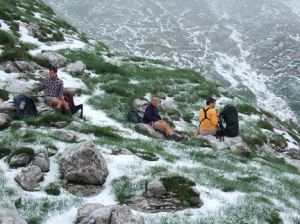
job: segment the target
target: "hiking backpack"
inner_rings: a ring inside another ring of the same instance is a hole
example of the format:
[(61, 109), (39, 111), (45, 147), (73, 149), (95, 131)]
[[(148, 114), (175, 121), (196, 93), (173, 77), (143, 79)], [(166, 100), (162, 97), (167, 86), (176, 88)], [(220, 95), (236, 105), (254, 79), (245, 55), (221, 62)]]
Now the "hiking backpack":
[(222, 118), (220, 117), (218, 122), (216, 136), (217, 140), (219, 137), (221, 141), (224, 141), (224, 136), (226, 136), (226, 131), (222, 123)]
[[(80, 118), (84, 117), (83, 116), (83, 105), (81, 104), (76, 106), (74, 103), (73, 94), (71, 93), (66, 93), (64, 90), (63, 92), (64, 100), (68, 103), (71, 113), (74, 114), (79, 110), (81, 110)], [(65, 114), (65, 108), (63, 108), (62, 111), (63, 114)]]
[(130, 109), (127, 114), (127, 119), (130, 121), (132, 121), (136, 123), (144, 123), (143, 116), (144, 118), (144, 112), (140, 111), (136, 109)]
[(207, 108), (206, 111), (204, 107), (202, 110), (203, 110), (204, 114), (205, 117), (200, 121), (200, 126), (201, 124), (201, 122), (206, 119), (210, 120), (207, 116), (207, 111), (211, 108)]
[(239, 131), (238, 112), (236, 107), (232, 105), (229, 104), (224, 107), (224, 108), (221, 116), (224, 120), (226, 124), (226, 130), (225, 128), (226, 134), (226, 136), (230, 137), (234, 137), (238, 136), (239, 132)]
[(14, 105), (15, 106), (17, 113), (17, 117), (15, 118), (20, 119), (27, 118), (35, 116), (38, 114), (35, 104), (33, 100), (30, 96), (25, 95), (21, 95), (14, 98), (13, 97)]

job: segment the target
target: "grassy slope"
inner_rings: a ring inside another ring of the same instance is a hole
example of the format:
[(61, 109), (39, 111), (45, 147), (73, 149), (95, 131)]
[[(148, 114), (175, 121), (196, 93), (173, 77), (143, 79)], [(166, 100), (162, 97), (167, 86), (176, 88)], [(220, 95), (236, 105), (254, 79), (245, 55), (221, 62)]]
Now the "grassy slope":
[[(287, 141), (276, 134), (268, 123), (253, 121), (245, 118), (249, 112), (270, 117), (285, 125), (278, 118), (267, 112), (259, 110), (247, 104), (247, 99), (232, 98), (222, 101), (223, 105), (230, 103), (236, 105), (239, 111), (246, 115), (241, 117), (241, 136), (253, 151), (253, 155), (249, 159), (229, 152), (217, 151), (203, 146), (203, 140), (196, 139), (180, 144), (174, 144), (168, 141), (147, 141), (122, 138), (109, 128), (102, 128), (82, 122), (79, 129), (72, 120), (67, 120), (70, 124), (67, 128), (84, 133), (94, 133), (96, 137), (95, 143), (101, 148), (105, 147), (109, 150), (119, 147), (156, 154), (161, 159), (159, 163), (136, 159), (137, 163), (120, 165), (128, 177), (115, 180), (119, 187), (115, 190), (115, 194), (129, 194), (144, 190), (145, 183), (155, 178), (150, 175), (158, 171), (164, 170), (187, 177), (194, 181), (201, 190), (202, 197), (213, 200), (225, 201), (221, 208), (211, 215), (204, 214), (197, 216), (197, 223), (210, 223), (223, 222), (227, 223), (256, 222), (279, 223), (279, 212), (283, 211), (289, 214), (299, 211), (299, 173), (295, 168), (285, 164), (283, 160), (258, 150), (256, 146), (261, 145), (272, 139), (277, 145)], [(83, 50), (72, 50), (68, 49), (57, 51), (73, 62), (80, 59), (86, 64), (87, 69), (98, 76), (92, 76), (88, 74), (81, 79), (88, 87), (86, 94), (92, 95), (87, 102), (98, 110), (104, 110), (111, 117), (134, 131), (134, 124), (127, 121), (126, 116), (128, 109), (132, 108), (133, 100), (137, 98), (145, 99), (146, 95), (152, 95), (159, 91), (165, 92), (168, 96), (173, 98), (176, 110), (185, 121), (178, 122), (170, 120), (169, 116), (175, 111), (165, 111), (159, 108), (164, 118), (175, 125), (183, 126), (188, 134), (192, 135), (195, 127), (191, 122), (197, 123), (198, 119), (196, 115), (208, 96), (221, 97), (216, 85), (206, 81), (203, 76), (195, 71), (171, 68), (158, 61), (154, 61), (143, 58), (122, 56), (109, 53), (106, 46), (99, 42)], [(43, 41), (55, 40), (62, 41), (64, 35), (76, 35), (82, 40), (88, 42), (87, 37), (65, 22), (53, 16), (53, 10), (39, 1), (19, 1), (0, 1), (1, 9), (0, 16), (11, 28), (11, 32), (0, 31), (0, 42), (3, 52), (0, 57), (0, 61), (11, 60), (34, 60), (27, 50), (38, 47), (27, 43), (23, 43), (18, 40), (18, 28), (17, 21), (30, 22), (40, 25), (42, 31), (50, 34)], [(17, 188), (11, 187), (8, 183), (2, 170), (0, 176), (2, 190), (0, 196), (0, 200), (7, 201), (9, 207), (15, 208), (32, 223), (40, 223), (56, 210), (63, 212), (72, 206), (82, 203), (82, 199), (66, 193), (68, 198), (56, 198), (48, 197), (38, 200), (25, 196)], [(1, 146), (12, 150), (12, 154), (22, 146), (40, 145), (34, 149), (36, 153), (48, 147), (55, 147), (62, 144), (70, 144), (51, 137), (38, 131), (32, 130), (23, 138), (19, 138), (19, 133), (29, 125), (41, 126), (46, 133), (50, 130), (48, 126), (52, 120), (62, 120), (66, 118), (48, 115), (35, 119), (30, 119), (25, 122), (12, 122), (10, 127), (1, 131)], [(146, 215), (146, 220), (151, 224), (154, 219), (156, 223), (183, 223), (194, 222), (192, 217), (179, 216), (175, 214), (166, 216)], [(238, 192), (240, 193), (233, 204), (228, 201), (228, 197)], [(31, 12), (40, 13), (45, 20), (36, 19)], [(299, 224), (299, 217), (291, 215), (288, 219)], [(253, 157), (265, 158), (266, 162), (253, 161)], [(96, 90), (105, 90), (104, 94), (93, 95)], [(109, 63), (104, 60), (110, 58), (114, 63)], [(270, 130), (267, 134), (261, 128)], [(223, 192), (228, 195), (222, 199)], [(132, 81), (139, 81), (133, 85)], [(45, 66), (44, 61), (39, 63)], [(295, 137), (299, 141), (296, 132)], [(107, 157), (113, 161), (113, 157)], [(121, 182), (125, 179), (126, 183)]]

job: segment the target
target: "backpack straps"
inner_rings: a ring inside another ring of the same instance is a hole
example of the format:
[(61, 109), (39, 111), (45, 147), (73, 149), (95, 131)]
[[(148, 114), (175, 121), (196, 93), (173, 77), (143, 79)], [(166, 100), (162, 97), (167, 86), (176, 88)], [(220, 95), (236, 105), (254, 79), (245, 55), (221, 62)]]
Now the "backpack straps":
[(206, 119), (210, 120), (207, 116), (207, 111), (212, 108), (207, 108), (206, 111), (204, 107), (202, 110), (203, 110), (205, 117), (200, 121), (200, 125), (202, 121)]

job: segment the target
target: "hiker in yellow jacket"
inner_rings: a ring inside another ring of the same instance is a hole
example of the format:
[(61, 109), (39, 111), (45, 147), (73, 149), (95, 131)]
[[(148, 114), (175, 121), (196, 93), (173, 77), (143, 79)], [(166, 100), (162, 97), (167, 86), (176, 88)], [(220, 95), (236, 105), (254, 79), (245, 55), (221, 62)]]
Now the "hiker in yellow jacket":
[(216, 105), (216, 99), (215, 99), (211, 97), (207, 99), (205, 107), (199, 111), (199, 119), (200, 123), (195, 132), (194, 137), (196, 137), (200, 134), (201, 135), (215, 135), (217, 131), (218, 117), (220, 116), (220, 112), (217, 113), (214, 109)]

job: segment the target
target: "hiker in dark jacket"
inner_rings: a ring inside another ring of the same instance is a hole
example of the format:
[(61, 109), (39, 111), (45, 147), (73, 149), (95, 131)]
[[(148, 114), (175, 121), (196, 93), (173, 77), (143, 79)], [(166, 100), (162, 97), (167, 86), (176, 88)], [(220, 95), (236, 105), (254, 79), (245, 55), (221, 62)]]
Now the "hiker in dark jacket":
[(159, 115), (159, 111), (157, 107), (158, 102), (158, 98), (154, 96), (153, 96), (151, 100), (151, 101), (150, 105), (148, 105), (145, 111), (145, 115), (144, 118), (145, 122), (149, 124), (154, 129), (166, 132), (170, 135), (173, 140), (178, 141), (179, 141), (186, 138), (185, 137), (175, 134), (173, 130), (166, 122), (162, 120), (161, 116)]
[(64, 100), (63, 91), (63, 81), (59, 78), (57, 76), (57, 68), (53, 67), (49, 69), (49, 77), (46, 77), (38, 87), (29, 90), (25, 92), (25, 94), (29, 94), (32, 92), (37, 92), (44, 91), (45, 102), (51, 106), (56, 106), (55, 114), (56, 113), (61, 113), (61, 107), (65, 108), (65, 114), (70, 117), (72, 117), (72, 114), (69, 108), (69, 107), (68, 103)]

